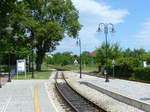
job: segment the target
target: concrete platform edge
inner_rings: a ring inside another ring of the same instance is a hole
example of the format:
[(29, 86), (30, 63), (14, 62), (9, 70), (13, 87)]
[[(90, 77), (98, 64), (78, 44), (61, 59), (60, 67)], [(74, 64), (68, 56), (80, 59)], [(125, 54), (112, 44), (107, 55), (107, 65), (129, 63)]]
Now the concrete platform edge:
[(150, 105), (137, 100), (124, 96), (119, 94), (105, 89), (95, 85), (88, 82), (80, 82), (83, 84), (87, 85), (89, 87), (94, 88), (94, 89), (99, 91), (115, 99), (130, 105), (145, 111), (145, 112), (149, 112), (150, 108)]

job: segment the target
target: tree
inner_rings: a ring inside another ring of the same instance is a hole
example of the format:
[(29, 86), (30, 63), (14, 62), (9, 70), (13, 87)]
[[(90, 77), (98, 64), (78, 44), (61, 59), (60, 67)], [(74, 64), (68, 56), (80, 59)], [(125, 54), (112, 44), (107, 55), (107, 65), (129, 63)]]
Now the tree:
[(36, 62), (36, 68), (39, 72), (41, 69), (41, 65), (42, 63), (46, 52), (49, 52), (55, 50), (56, 45), (58, 45), (60, 40), (61, 40), (67, 35), (74, 38), (78, 35), (78, 31), (80, 30), (81, 26), (78, 21), (79, 15), (78, 17), (78, 12), (73, 5), (71, 1), (72, 0), (41, 0), (35, 1), (37, 0), (29, 1), (31, 0), (26, 0), (29, 5), (30, 9), (31, 9), (32, 13), (30, 13), (33, 18), (33, 24), (29, 25), (28, 30), (30, 30), (32, 40), (36, 40), (36, 42), (34, 46), (36, 49), (36, 55), (37, 53)]
[(58, 53), (54, 54), (52, 58), (50, 58), (52, 59), (48, 61), (51, 62), (48, 64), (62, 65), (62, 66), (67, 65), (72, 65), (74, 60), (74, 58), (71, 54), (73, 53), (70, 52), (66, 52), (62, 53)]
[(123, 56), (126, 57), (132, 57), (132, 50), (129, 48), (128, 48), (123, 52)]
[(4, 30), (5, 27), (6, 29), (6, 25), (7, 26), (10, 15), (9, 15), (12, 11), (14, 7), (14, 4), (16, 0), (1, 0), (0, 3), (0, 50), (2, 51), (8, 47), (6, 47), (7, 41), (7, 34)]
[(2, 30), (5, 26), (6, 28), (6, 23), (8, 23), (9, 15), (13, 10), (15, 6), (15, 2), (18, 0), (1, 0), (0, 3), (0, 30)]
[[(14, 63), (16, 63), (15, 59), (16, 60), (18, 58), (26, 58), (29, 53), (30, 55), (30, 49), (29, 51), (30, 46), (29, 44), (30, 40), (26, 37), (25, 33), (25, 29), (24, 25), (25, 21), (25, 17), (26, 19), (28, 14), (27, 12), (30, 12), (27, 10), (27, 6), (23, 3), (25, 2), (20, 1), (20, 2), (16, 0), (3, 0), (0, 2), (0, 6), (2, 10), (0, 10), (0, 21), (4, 21), (2, 22), (0, 22), (1, 26), (0, 24), (0, 52), (3, 58), (4, 63), (6, 64), (7, 61), (4, 60), (8, 60), (8, 53), (13, 59)], [(10, 23), (13, 29), (12, 33), (10, 35), (6, 29), (6, 26), (7, 28)], [(18, 36), (18, 39), (16, 40), (12, 37), (16, 35)]]
[(140, 57), (146, 53), (146, 51), (145, 50), (141, 48), (142, 49), (136, 49), (132, 50), (129, 48), (128, 48), (124, 51), (123, 55), (124, 53), (124, 57), (129, 57), (142, 58)]
[[(96, 49), (96, 58), (97, 62), (99, 65), (99, 72), (101, 68), (101, 67), (105, 65), (106, 61), (106, 43), (105, 45), (104, 41), (100, 47)], [(115, 59), (122, 56), (122, 51), (118, 43), (112, 44), (108, 43), (107, 45), (108, 53), (108, 59), (114, 59), (115, 57)]]
[[(24, 0), (20, 1), (14, 0), (2, 0), (0, 3), (0, 8), (3, 10), (0, 10), (0, 23), (4, 23), (0, 26), (0, 30), (1, 35), (0, 39), (1, 49), (11, 51), (13, 52), (15, 50), (18, 54), (20, 50), (22, 55), (22, 51), (29, 51), (33, 50), (33, 47), (36, 51), (36, 68), (39, 72), (41, 69), (41, 65), (43, 61), (46, 52), (50, 52), (54, 50), (59, 43), (60, 40), (67, 36), (71, 37), (76, 38), (81, 27), (80, 23), (78, 21), (79, 15), (78, 17), (78, 12), (70, 0)], [(8, 25), (9, 24), (11, 24), (14, 29), (11, 36), (8, 34), (5, 29)], [(15, 42), (13, 38), (12, 38), (16, 33), (19, 37), (19, 41)], [(26, 55), (31, 53), (26, 52)], [(14, 42), (16, 46), (14, 48)]]
[(83, 64), (87, 65), (93, 63), (94, 60), (92, 54), (91, 56), (90, 52), (86, 51), (83, 51), (81, 55), (82, 56), (82, 60)]

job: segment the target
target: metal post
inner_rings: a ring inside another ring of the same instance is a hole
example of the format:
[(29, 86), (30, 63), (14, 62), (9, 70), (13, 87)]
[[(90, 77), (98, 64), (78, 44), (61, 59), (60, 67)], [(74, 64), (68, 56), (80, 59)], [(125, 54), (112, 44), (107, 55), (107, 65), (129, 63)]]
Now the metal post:
[(10, 69), (10, 52), (9, 54), (9, 66), (8, 67), (9, 71), (8, 78), (8, 82), (11, 82), (11, 78)]
[(79, 38), (79, 42), (80, 52), (80, 78), (82, 78), (82, 62), (81, 49), (81, 40)]
[(115, 65), (115, 60), (113, 58), (112, 62), (113, 66), (113, 78), (115, 74), (115, 67), (114, 69)]
[(115, 74), (114, 67), (114, 63), (113, 65), (113, 78)]
[(28, 55), (27, 59), (28, 67), (27, 66), (28, 69), (28, 73), (30, 70), (30, 60)]
[(108, 45), (107, 40), (108, 30), (108, 26), (106, 24), (104, 27), (105, 38), (106, 40), (106, 65), (105, 68), (106, 72), (105, 76), (106, 74), (105, 78), (105, 82), (109, 82), (108, 73), (108, 48), (107, 50)]
[(34, 55), (33, 57), (34, 51), (33, 42), (34, 40), (32, 38), (32, 78), (34, 78), (34, 60), (33, 62), (34, 59)]

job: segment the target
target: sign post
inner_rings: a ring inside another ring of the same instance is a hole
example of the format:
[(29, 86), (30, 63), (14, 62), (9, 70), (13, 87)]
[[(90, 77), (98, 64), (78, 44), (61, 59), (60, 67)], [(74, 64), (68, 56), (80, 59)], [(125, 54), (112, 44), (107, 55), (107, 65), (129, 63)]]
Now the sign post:
[(74, 68), (74, 73), (76, 70), (77, 65), (78, 67), (78, 61), (75, 59), (73, 63), (75, 70)]
[(116, 63), (114, 59), (112, 60), (113, 68), (113, 79), (115, 74), (115, 68), (114, 70), (115, 66), (115, 62)]
[(26, 60), (24, 59), (20, 60), (17, 60), (17, 80), (18, 78), (18, 73), (21, 72), (21, 73), (24, 72), (25, 74), (25, 79), (26, 77)]

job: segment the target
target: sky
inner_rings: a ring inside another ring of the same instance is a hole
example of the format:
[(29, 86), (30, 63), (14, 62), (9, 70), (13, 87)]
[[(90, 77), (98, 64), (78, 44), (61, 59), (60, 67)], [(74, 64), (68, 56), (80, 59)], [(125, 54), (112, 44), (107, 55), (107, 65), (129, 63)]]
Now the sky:
[[(72, 0), (73, 3), (79, 12), (79, 21), (83, 26), (80, 32), (79, 33), (79, 38), (81, 39), (82, 45), (82, 51), (87, 51), (91, 52), (93, 51), (101, 45), (105, 40), (104, 33), (102, 32), (96, 32), (98, 28), (99, 23), (110, 23), (114, 24), (114, 27), (117, 33), (113, 34), (109, 33), (108, 36), (108, 41), (112, 43), (116, 43), (116, 42), (120, 44), (121, 48), (125, 49), (127, 48), (136, 49), (143, 48), (147, 50), (147, 51), (150, 50), (150, 10), (149, 3), (150, 5), (150, 0)], [(74, 52), (75, 54), (79, 54), (79, 48), (76, 44), (76, 39), (72, 39), (72, 38), (67, 37), (62, 40), (54, 53), (59, 52), (66, 52), (64, 51)], [(108, 28), (111, 29), (111, 27)]]

